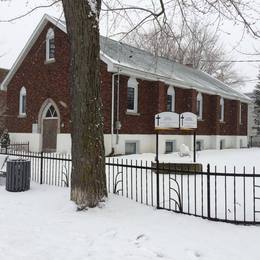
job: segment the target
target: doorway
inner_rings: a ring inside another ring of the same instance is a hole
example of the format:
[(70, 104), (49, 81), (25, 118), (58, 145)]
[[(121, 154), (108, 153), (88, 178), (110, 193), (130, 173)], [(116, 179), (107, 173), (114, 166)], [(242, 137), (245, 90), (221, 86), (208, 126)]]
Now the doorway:
[(49, 104), (44, 111), (42, 119), (42, 151), (45, 152), (56, 152), (57, 144), (57, 138), (59, 119), (58, 114), (55, 108), (52, 104)]

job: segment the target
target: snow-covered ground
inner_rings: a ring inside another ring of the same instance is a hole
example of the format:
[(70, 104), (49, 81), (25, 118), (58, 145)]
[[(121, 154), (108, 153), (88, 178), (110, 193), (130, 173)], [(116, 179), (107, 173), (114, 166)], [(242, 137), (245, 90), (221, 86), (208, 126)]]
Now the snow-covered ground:
[[(244, 166), (247, 173), (252, 173), (254, 165), (256, 169), (260, 174), (260, 148), (252, 148), (248, 149), (246, 148), (244, 149), (235, 149), (213, 150), (205, 150), (197, 152), (197, 162), (202, 163), (205, 171), (208, 162), (213, 170), (216, 165), (218, 171), (223, 171), (225, 166), (227, 166), (227, 170), (232, 171), (234, 170), (234, 165), (236, 168), (236, 170), (242, 172)], [(176, 163), (180, 162), (185, 163), (193, 163), (193, 155), (184, 157), (180, 157), (178, 153), (174, 153), (170, 154), (159, 154), (159, 162), (169, 162)], [(155, 154), (148, 153), (146, 154), (138, 154), (118, 157), (119, 160), (124, 159), (131, 160), (140, 162), (141, 160), (150, 162), (155, 160)]]
[(23, 193), (12, 193), (5, 191), (4, 187), (0, 185), (0, 259), (7, 260), (21, 260), (25, 259), (40, 260), (129, 260), (157, 259), (178, 260), (260, 260), (259, 242), (260, 232), (260, 227), (246, 226), (239, 226), (213, 222), (170, 212), (156, 210), (150, 207), (144, 206), (119, 196), (111, 195), (103, 208), (90, 209), (84, 212), (76, 212), (73, 204), (69, 200), (69, 189), (44, 185), (33, 184), (31, 190)]

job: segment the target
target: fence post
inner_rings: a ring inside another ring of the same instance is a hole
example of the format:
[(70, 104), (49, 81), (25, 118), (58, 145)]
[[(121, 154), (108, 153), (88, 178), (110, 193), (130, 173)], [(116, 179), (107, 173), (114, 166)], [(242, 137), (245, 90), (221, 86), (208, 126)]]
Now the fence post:
[(211, 198), (210, 193), (210, 166), (208, 163), (207, 168), (207, 211), (208, 219), (212, 218), (211, 217), (211, 207), (210, 202)]
[(41, 164), (40, 169), (40, 184), (43, 184), (43, 152), (41, 152), (40, 163)]
[(159, 144), (159, 135), (157, 130), (156, 135), (156, 183), (157, 205), (157, 209), (161, 208), (160, 207), (160, 198), (159, 181), (159, 146), (158, 148)]

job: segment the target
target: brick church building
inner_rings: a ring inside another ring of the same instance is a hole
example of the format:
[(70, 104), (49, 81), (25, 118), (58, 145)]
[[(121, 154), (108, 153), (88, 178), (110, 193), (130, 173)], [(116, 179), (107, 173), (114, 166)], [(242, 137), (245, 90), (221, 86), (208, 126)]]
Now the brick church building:
[[(101, 36), (101, 92), (104, 109), (104, 134), (106, 154), (114, 150), (116, 154), (154, 152), (155, 148), (154, 115), (163, 111), (173, 111), (179, 113), (188, 111), (198, 114), (197, 142), (198, 149), (213, 149), (242, 147), (247, 146), (247, 122), (249, 98), (226, 85), (218, 80), (203, 72), (167, 59), (155, 57), (149, 53), (133, 47)], [(45, 14), (5, 79), (1, 85), (1, 90), (6, 91), (7, 100), (6, 123), (13, 142), (29, 141), (31, 151), (46, 151), (69, 152), (71, 148), (70, 125), (69, 64), (69, 46), (65, 23)], [(160, 153), (177, 151), (182, 143), (192, 147), (192, 136), (190, 132), (174, 130), (162, 133), (160, 140)]]

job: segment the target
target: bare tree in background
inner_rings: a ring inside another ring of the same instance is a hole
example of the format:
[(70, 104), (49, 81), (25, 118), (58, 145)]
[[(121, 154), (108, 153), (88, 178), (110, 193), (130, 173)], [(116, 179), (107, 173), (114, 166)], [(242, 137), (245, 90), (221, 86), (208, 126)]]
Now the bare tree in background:
[(174, 33), (172, 28), (167, 25), (165, 28), (159, 27), (154, 27), (146, 33), (134, 31), (125, 38), (126, 42), (137, 47), (148, 51), (152, 53), (156, 56), (168, 58), (182, 64), (187, 64), (192, 65), (193, 68), (200, 69), (227, 84), (235, 87), (242, 84), (243, 78), (239, 77), (233, 68), (233, 63), (228, 61), (229, 58), (223, 45), (219, 43), (219, 35), (210, 31), (207, 25), (204, 25), (200, 22), (195, 20), (188, 28), (183, 23)]
[[(73, 126), (72, 133), (72, 155), (73, 159), (72, 168), (72, 182), (71, 199), (77, 204), (79, 209), (83, 209), (89, 207), (95, 207), (107, 195), (105, 179), (105, 163), (104, 152), (102, 108), (100, 96), (99, 25), (99, 19), (101, 8), (101, 0), (62, 0), (66, 19), (69, 39), (71, 47), (71, 55), (70, 59), (71, 65), (71, 72), (72, 113)], [(118, 20), (127, 25), (125, 30), (118, 33), (122, 39), (135, 30), (139, 29), (149, 23), (155, 24), (163, 29), (168, 23), (168, 17), (176, 18), (176, 22), (173, 26), (178, 26), (180, 19), (189, 29), (190, 23), (188, 18), (192, 14), (200, 19), (210, 15), (216, 17), (214, 23), (220, 23), (224, 18), (243, 25), (245, 29), (255, 37), (259, 37), (259, 33), (256, 22), (259, 17), (259, 13), (255, 14), (254, 1), (214, 0), (171, 0), (167, 1), (161, 0), (138, 1), (132, 0), (103, 0), (103, 14), (112, 14), (113, 24), (117, 24)], [(13, 19), (6, 20), (5, 22), (16, 20), (26, 15), (25, 14)], [(248, 10), (253, 17), (248, 16)], [(60, 1), (54, 1), (55, 4)]]
[(260, 135), (260, 69), (259, 67), (258, 81), (256, 85), (253, 93), (254, 95), (254, 113), (253, 118), (257, 127), (257, 135)]

